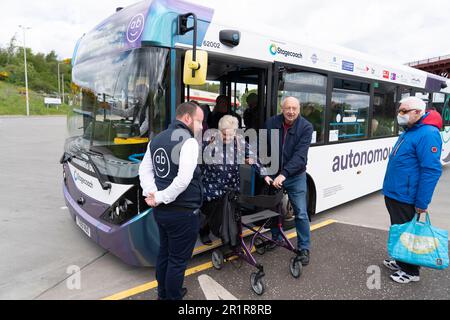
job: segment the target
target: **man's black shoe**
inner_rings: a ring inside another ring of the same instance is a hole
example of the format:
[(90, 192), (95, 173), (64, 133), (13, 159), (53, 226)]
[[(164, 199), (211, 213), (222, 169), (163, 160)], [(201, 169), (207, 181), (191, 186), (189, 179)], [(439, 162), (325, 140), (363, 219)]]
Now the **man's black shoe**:
[(212, 245), (212, 241), (209, 237), (208, 235), (200, 235), (200, 239), (203, 244), (208, 245)]
[(303, 249), (304, 250), (300, 250), (299, 257), (302, 264), (302, 266), (307, 266), (309, 264), (310, 260), (310, 254), (309, 250)]

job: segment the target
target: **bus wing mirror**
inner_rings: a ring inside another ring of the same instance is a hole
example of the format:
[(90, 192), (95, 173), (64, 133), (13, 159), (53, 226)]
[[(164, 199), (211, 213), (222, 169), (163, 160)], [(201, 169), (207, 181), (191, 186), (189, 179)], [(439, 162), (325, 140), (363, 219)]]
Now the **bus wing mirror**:
[(193, 50), (188, 50), (185, 55), (184, 68), (184, 77), (183, 81), (185, 85), (193, 86), (202, 85), (206, 83), (207, 70), (208, 64), (208, 52), (200, 50), (196, 50), (196, 58), (194, 61), (193, 54)]

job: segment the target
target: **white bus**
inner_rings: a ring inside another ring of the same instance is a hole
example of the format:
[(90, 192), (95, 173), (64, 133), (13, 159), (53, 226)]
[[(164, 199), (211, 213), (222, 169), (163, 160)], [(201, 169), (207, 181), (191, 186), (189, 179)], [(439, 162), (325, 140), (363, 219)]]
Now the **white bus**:
[[(396, 120), (396, 105), (401, 98), (410, 95), (417, 95), (442, 114), (445, 124), (443, 132), (443, 164), (450, 162), (450, 117), (448, 80), (399, 64), (391, 64), (359, 52), (335, 47), (317, 47), (299, 42), (295, 39), (281, 39), (242, 29), (238, 24), (227, 25), (220, 22), (220, 13), (208, 8), (181, 1), (154, 0), (140, 2), (115, 13), (81, 38), (73, 55), (73, 82), (79, 88), (82, 104), (74, 107), (68, 118), (68, 136), (62, 161), (64, 170), (64, 195), (72, 217), (88, 236), (127, 263), (142, 266), (155, 265), (159, 239), (152, 212), (143, 199), (138, 176), (139, 161), (152, 137), (166, 128), (173, 119), (175, 108), (189, 96), (195, 96), (195, 86), (186, 86), (184, 82), (184, 68), (188, 50), (194, 47), (193, 34), (195, 30), (197, 57), (208, 52), (208, 63), (202, 67), (208, 81), (220, 84), (220, 94), (228, 95), (231, 107), (232, 95), (236, 88), (250, 85), (258, 91), (259, 126), (278, 112), (281, 98), (288, 95), (299, 97), (302, 105), (302, 115), (314, 125), (314, 132), (308, 167), (308, 212), (312, 215), (380, 190), (390, 151), (398, 135)], [(243, 174), (241, 184), (244, 191), (254, 189), (255, 177)], [(194, 253), (209, 250), (199, 243)]]

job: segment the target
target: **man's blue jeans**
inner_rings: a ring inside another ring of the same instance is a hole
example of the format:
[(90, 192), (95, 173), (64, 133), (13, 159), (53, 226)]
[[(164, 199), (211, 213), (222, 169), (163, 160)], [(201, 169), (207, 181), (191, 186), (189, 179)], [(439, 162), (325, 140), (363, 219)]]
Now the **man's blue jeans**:
[[(306, 193), (307, 191), (307, 179), (306, 172), (301, 175), (287, 178), (283, 184), (283, 186), (287, 193), (294, 211), (297, 236), (297, 246), (299, 250), (310, 250), (310, 224), (307, 209)], [(279, 236), (277, 229), (272, 229), (272, 235), (275, 240)]]

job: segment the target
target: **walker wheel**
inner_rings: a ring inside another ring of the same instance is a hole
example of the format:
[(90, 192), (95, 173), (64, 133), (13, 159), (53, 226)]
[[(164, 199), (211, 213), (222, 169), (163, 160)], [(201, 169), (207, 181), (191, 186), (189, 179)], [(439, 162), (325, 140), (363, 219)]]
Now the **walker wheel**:
[(214, 250), (212, 253), (212, 261), (213, 267), (217, 270), (221, 270), (223, 266), (224, 262), (224, 258), (223, 253), (219, 250)]
[(250, 278), (252, 290), (258, 295), (260, 296), (264, 294), (265, 290), (265, 285), (262, 278), (258, 273), (254, 272), (255, 273), (252, 273)]
[(303, 267), (299, 260), (297, 260), (297, 257), (293, 257), (290, 261), (290, 272), (293, 277), (297, 279), (298, 278), (301, 276), (303, 269)]

